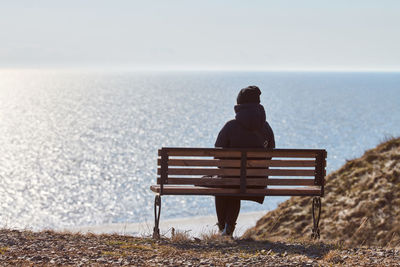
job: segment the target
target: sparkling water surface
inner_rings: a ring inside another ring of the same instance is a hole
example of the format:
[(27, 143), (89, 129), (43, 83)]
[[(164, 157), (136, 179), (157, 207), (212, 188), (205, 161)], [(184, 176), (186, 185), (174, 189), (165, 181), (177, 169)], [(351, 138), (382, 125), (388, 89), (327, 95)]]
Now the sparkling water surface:
[[(338, 168), (348, 159), (360, 156), (367, 149), (372, 148), (387, 137), (400, 135), (400, 73), (345, 73), (245, 72), (167, 72), (151, 73), (129, 72), (29, 71), (1, 70), (0, 78), (0, 226), (39, 229), (49, 228), (58, 229), (75, 226), (152, 220), (154, 195), (148, 187), (155, 183), (157, 151), (161, 146), (212, 147), (219, 131), (226, 121), (234, 117), (233, 109), (239, 89), (251, 85), (258, 85), (262, 90), (261, 101), (267, 111), (267, 119), (275, 132), (277, 148), (325, 148), (328, 152), (328, 173)], [(185, 196), (165, 196), (163, 200), (162, 218), (183, 217), (214, 214), (213, 197)], [(263, 205), (246, 201), (242, 203), (242, 212), (274, 209), (285, 197), (268, 197)]]

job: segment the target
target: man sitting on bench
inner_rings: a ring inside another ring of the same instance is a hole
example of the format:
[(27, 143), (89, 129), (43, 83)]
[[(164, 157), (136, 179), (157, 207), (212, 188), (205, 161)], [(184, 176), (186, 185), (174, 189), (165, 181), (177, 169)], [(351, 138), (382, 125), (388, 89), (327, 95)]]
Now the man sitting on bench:
[[(237, 104), (234, 108), (236, 114), (235, 119), (228, 121), (220, 131), (215, 143), (215, 147), (230, 148), (264, 148), (271, 149), (275, 148), (275, 141), (272, 129), (266, 120), (266, 116), (264, 108), (260, 103), (261, 90), (256, 86), (250, 86), (245, 88), (241, 89), (237, 97)], [(240, 210), (240, 200), (246, 200), (254, 201), (262, 204), (265, 197), (247, 197), (249, 198), (216, 196), (215, 203), (218, 221), (217, 225), (222, 235), (232, 236)]]

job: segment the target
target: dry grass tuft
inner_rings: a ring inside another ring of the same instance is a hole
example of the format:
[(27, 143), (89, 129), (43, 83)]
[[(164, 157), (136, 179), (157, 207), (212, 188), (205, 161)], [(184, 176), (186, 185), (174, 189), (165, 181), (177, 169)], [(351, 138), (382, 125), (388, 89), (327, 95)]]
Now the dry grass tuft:
[(335, 264), (343, 263), (345, 261), (342, 258), (341, 253), (339, 251), (335, 250), (331, 250), (323, 257), (323, 261), (324, 260), (327, 262)]
[(223, 236), (219, 233), (216, 231), (211, 231), (207, 233), (202, 233), (200, 236), (201, 240), (207, 243), (216, 243), (223, 244), (225, 243), (229, 244), (234, 242), (234, 238), (233, 240), (232, 238), (227, 236)]
[(189, 234), (189, 231), (185, 231), (175, 230), (173, 227), (171, 230), (171, 241), (175, 243), (182, 243), (191, 242), (191, 238)]
[(8, 247), (0, 247), (0, 254), (3, 254), (8, 251)]

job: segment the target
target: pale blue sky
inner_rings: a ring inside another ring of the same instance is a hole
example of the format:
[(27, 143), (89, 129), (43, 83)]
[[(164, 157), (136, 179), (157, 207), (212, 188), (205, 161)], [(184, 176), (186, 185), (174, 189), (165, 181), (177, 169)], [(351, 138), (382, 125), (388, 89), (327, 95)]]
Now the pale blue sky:
[(278, 70), (400, 70), (400, 1), (378, 0), (374, 1), (360, 0), (338, 0), (332, 1), (314, 0), (294, 1), (280, 0), (275, 1), (259, 0), (226, 1), (208, 0), (195, 1), (185, 0), (136, 1), (130, 0), (39, 0), (31, 1), (5, 0), (0, 2), (0, 68), (27, 68), (78, 67), (145, 69), (197, 69)]

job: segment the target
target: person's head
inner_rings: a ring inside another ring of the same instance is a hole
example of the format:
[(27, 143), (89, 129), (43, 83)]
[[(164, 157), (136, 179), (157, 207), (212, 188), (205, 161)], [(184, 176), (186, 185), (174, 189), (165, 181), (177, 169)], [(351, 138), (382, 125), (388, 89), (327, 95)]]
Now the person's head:
[(260, 89), (256, 86), (248, 86), (248, 87), (241, 89), (237, 97), (237, 104), (241, 104), (252, 103), (259, 104), (260, 102), (260, 97), (261, 93)]

